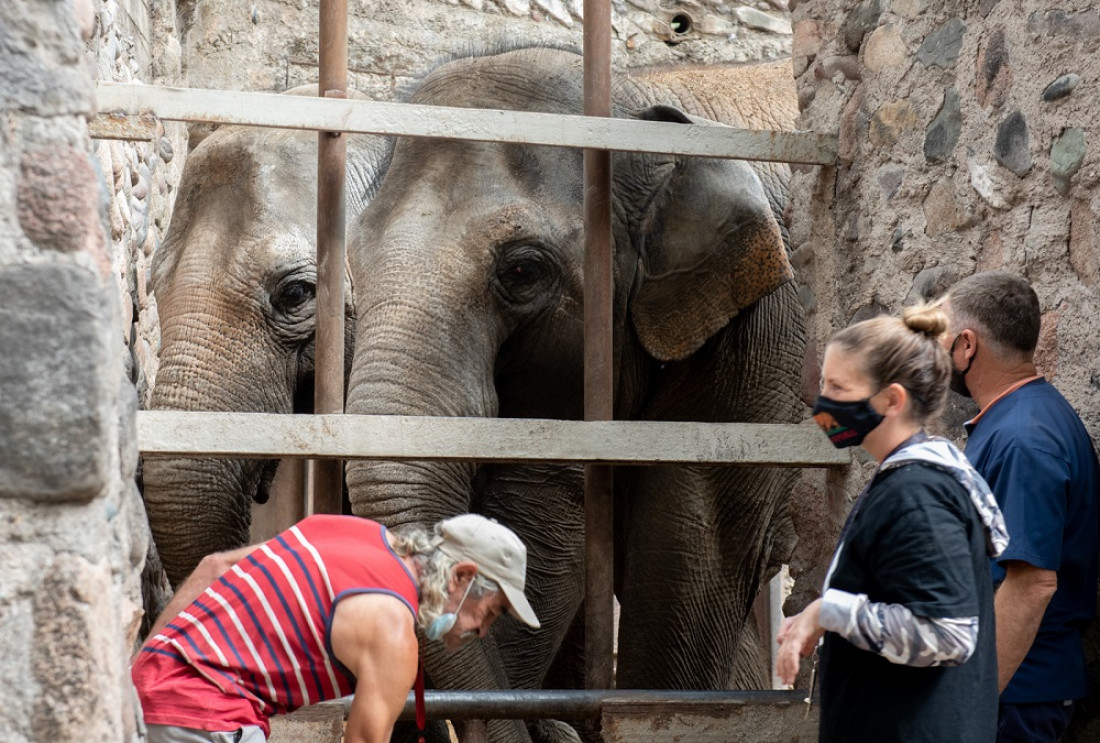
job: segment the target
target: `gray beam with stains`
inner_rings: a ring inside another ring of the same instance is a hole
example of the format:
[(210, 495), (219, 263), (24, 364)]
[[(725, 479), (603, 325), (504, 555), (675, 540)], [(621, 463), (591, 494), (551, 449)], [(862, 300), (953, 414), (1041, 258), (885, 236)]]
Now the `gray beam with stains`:
[(92, 136), (108, 138), (127, 131), (146, 133), (148, 125), (124, 127), (121, 120), (130, 117), (227, 124), (478, 141), (522, 142), (565, 147), (665, 153), (695, 156), (827, 165), (836, 163), (837, 135), (831, 133), (763, 131), (723, 127), (570, 115), (429, 106), (396, 102), (293, 97), (270, 93), (209, 90), (99, 82), (96, 91), (99, 114), (90, 124)]

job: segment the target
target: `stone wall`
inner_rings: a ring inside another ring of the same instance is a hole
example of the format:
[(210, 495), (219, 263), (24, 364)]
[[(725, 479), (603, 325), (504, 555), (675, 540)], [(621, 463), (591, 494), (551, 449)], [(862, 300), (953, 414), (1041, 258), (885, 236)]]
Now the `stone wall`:
[[(1100, 329), (1094, 320), (1100, 307), (1096, 220), (1100, 210), (1100, 163), (1089, 139), (1100, 109), (1099, 75), (1100, 15), (1085, 2), (1046, 3), (1006, 0), (961, 4), (939, 0), (804, 0), (793, 7), (793, 61), (804, 129), (840, 132), (839, 161), (835, 167), (797, 168), (792, 180), (791, 233), (796, 268), (810, 314), (812, 347), (807, 361), (806, 400), (816, 391), (821, 348), (831, 333), (853, 321), (938, 295), (958, 278), (983, 269), (1002, 268), (1023, 274), (1034, 284), (1043, 306), (1043, 329), (1037, 363), (1077, 407), (1094, 437), (1100, 434)], [(974, 412), (970, 402), (954, 396), (944, 430), (958, 436), (960, 422)]]
[[(95, 140), (95, 152), (107, 204), (114, 274), (122, 313), (122, 335), (128, 351), (124, 356), (126, 370), (137, 391), (142, 406), (147, 403), (156, 370), (156, 352), (159, 345), (159, 323), (155, 302), (148, 289), (150, 260), (168, 226), (174, 194), (187, 152), (187, 128), (181, 124), (164, 122), (150, 141)], [(96, 81), (167, 85), (180, 84), (180, 51), (173, 0), (89, 0), (95, 7), (95, 25), (84, 51)]]
[(0, 4), (0, 257), (0, 455), (0, 685), (5, 696), (0, 711), (0, 739), (8, 743), (127, 741), (138, 739), (138, 726), (128, 680), (128, 658), (140, 615), (137, 581), (146, 550), (144, 514), (134, 480), (137, 458), (134, 430), (135, 392), (124, 375), (119, 306), (106, 221), (106, 202), (85, 121), (93, 109), (93, 75), (83, 51), (95, 28), (95, 9), (89, 1), (28, 0)]
[[(349, 7), (349, 83), (374, 98), (390, 100), (439, 58), (504, 43), (581, 43), (583, 0), (350, 0)], [(225, 0), (218, 2), (191, 0), (180, 3), (179, 22), (183, 78), (193, 87), (278, 91), (317, 80), (318, 3), (299, 0)], [(612, 0), (614, 47), (618, 63), (631, 66), (674, 62), (713, 63), (777, 57), (790, 54), (790, 28), (785, 0), (742, 2), (723, 0)]]

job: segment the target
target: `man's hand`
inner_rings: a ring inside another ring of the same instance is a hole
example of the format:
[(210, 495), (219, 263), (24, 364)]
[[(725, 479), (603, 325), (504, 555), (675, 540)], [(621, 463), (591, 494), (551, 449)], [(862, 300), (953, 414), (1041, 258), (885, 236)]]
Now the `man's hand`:
[(812, 654), (815, 646), (824, 633), (819, 622), (821, 599), (817, 599), (809, 605), (800, 613), (783, 621), (777, 637), (780, 648), (777, 655), (777, 672), (784, 684), (792, 684), (797, 676), (800, 658)]
[(1057, 589), (1057, 575), (1055, 571), (1038, 568), (1022, 561), (1013, 560), (1006, 562), (1006, 576), (997, 591), (994, 598), (995, 610), (999, 692), (1003, 692), (1028, 652), (1037, 634), (1042, 618), (1051, 599)]
[(336, 657), (356, 677), (356, 688), (345, 730), (344, 743), (388, 743), (395, 723), (403, 708), (417, 672), (418, 646), (414, 628), (414, 618), (406, 605), (394, 596), (378, 593), (365, 593), (346, 597), (336, 605), (331, 627), (331, 646)]

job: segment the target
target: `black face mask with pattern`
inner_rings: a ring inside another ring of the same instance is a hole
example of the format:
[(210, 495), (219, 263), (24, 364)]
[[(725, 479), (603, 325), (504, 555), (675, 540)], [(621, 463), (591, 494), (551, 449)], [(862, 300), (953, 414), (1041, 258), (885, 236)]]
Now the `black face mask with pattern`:
[(870, 398), (854, 401), (838, 401), (819, 394), (812, 411), (815, 422), (821, 427), (835, 447), (844, 448), (860, 445), (866, 436), (878, 426), (885, 418), (870, 405)]

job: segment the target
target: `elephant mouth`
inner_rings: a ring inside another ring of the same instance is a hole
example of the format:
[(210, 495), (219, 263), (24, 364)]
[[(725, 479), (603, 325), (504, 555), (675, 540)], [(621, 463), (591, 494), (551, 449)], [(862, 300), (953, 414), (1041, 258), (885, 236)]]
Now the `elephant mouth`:
[[(312, 372), (303, 374), (293, 392), (292, 413), (297, 414), (312, 414), (314, 410), (314, 376)], [(254, 502), (261, 505), (266, 503), (270, 500), (272, 486), (280, 463), (278, 459), (263, 461), (258, 482), (253, 497)]]
[(264, 504), (269, 501), (271, 494), (271, 489), (279, 464), (279, 460), (266, 460), (262, 467), (257, 488), (253, 496), (254, 502), (258, 504)]

